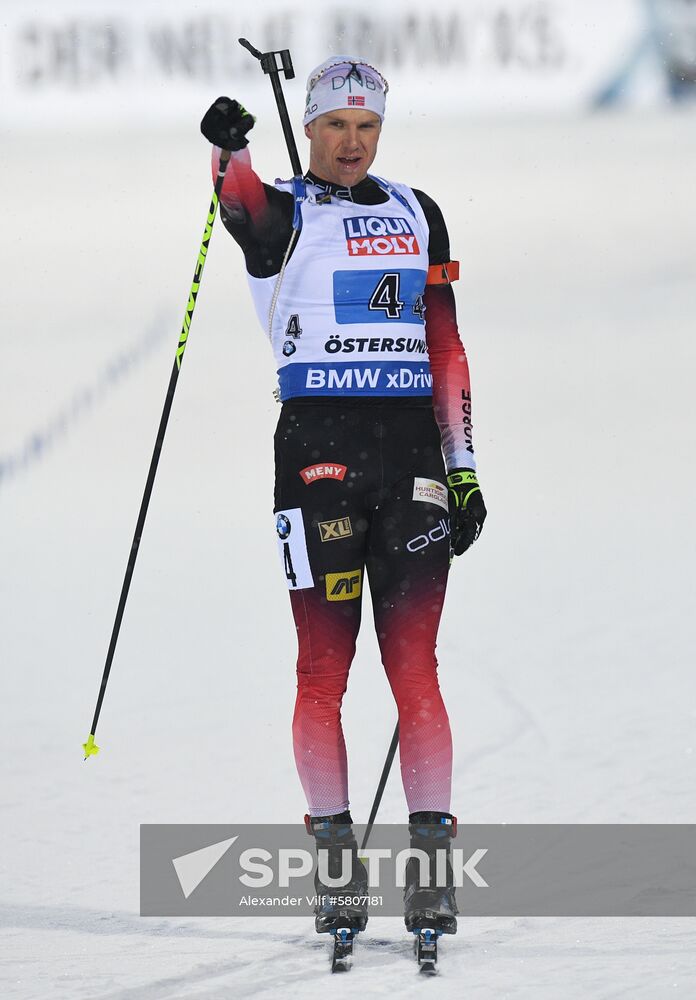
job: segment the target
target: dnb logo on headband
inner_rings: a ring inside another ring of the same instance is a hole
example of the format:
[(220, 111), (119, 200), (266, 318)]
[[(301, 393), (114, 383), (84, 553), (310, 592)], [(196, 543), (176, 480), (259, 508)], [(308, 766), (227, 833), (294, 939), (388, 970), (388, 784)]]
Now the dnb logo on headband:
[[(351, 64), (352, 68), (346, 73), (341, 74), (336, 72), (332, 75), (331, 84), (331, 89), (334, 91), (347, 87), (348, 91), (352, 92), (355, 87), (366, 90), (377, 92), (380, 88), (378, 84), (369, 72), (362, 72), (358, 69), (357, 64)], [(365, 102), (365, 96), (357, 96), (351, 101), (349, 97), (349, 103), (359, 104), (364, 106)]]
[(420, 249), (411, 224), (406, 218), (400, 217), (370, 216), (344, 218), (343, 223), (346, 236), (348, 253), (352, 256), (420, 254)]

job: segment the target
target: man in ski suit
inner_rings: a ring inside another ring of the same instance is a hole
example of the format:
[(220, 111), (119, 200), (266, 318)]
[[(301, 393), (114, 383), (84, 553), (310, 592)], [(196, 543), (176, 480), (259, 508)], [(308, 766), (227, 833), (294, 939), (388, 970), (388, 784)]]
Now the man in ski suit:
[[(222, 221), (244, 252), (250, 288), (262, 326), (269, 333), (278, 366), (281, 413), (276, 432), (275, 525), (298, 637), (297, 697), (293, 721), (294, 754), (309, 808), (307, 825), (319, 844), (352, 848), (353, 878), (346, 891), (365, 894), (368, 880), (356, 850), (349, 809), (346, 752), (339, 714), (360, 624), (362, 591), (367, 576), (383, 664), (398, 708), (401, 774), (408, 806), (411, 843), (431, 853), (453, 837), (457, 823), (450, 811), (452, 749), (449, 723), (438, 685), (435, 646), (451, 556), (465, 551), (479, 535), (487, 514), (476, 478), (471, 431), (471, 397), (467, 359), (459, 337), (451, 282), (458, 277), (458, 263), (451, 260), (447, 229), (439, 206), (423, 192), (367, 174), (377, 152), (388, 86), (379, 71), (357, 58), (337, 56), (317, 67), (308, 80), (304, 130), (310, 142), (310, 168), (300, 183), (263, 184), (251, 168), (246, 136), (255, 120), (238, 102), (220, 97), (206, 113), (200, 129), (213, 146), (213, 171), (216, 175), (221, 148), (233, 151), (220, 198)], [(418, 884), (418, 864), (407, 869), (406, 923), (409, 930), (428, 923), (449, 934), (456, 930), (454, 887), (424, 889)], [(346, 912), (327, 899), (317, 908), (316, 930), (365, 926), (367, 915), (362, 905)]]

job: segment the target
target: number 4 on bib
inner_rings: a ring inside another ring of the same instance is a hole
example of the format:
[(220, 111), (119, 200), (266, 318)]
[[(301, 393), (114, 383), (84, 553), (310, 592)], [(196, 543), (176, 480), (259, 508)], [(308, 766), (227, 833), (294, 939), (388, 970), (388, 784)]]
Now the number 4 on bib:
[(296, 314), (291, 315), (286, 328), (285, 335), (286, 338), (292, 338), (296, 339), (300, 337), (302, 333), (299, 321), (299, 315)]
[(286, 541), (283, 546), (283, 559), (286, 578), (287, 578), (292, 588), (297, 588), (297, 577), (293, 567), (290, 546)]
[(374, 290), (369, 302), (369, 309), (373, 311), (384, 311), (388, 319), (399, 319), (405, 303), (399, 299), (400, 281), (399, 273), (385, 273)]
[(277, 511), (275, 515), (275, 524), (280, 556), (282, 562), (284, 575), (286, 579), (290, 590), (300, 590), (314, 587), (314, 582), (309, 562), (303, 516), (301, 507)]

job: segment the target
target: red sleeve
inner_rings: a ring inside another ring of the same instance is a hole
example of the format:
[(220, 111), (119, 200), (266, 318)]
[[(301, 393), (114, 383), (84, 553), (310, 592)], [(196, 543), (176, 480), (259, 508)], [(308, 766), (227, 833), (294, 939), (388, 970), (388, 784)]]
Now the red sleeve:
[(424, 293), (424, 302), (426, 309), (426, 339), (431, 369), (434, 412), (441, 434), (443, 451), (448, 471), (457, 468), (476, 468), (472, 438), (470, 374), (466, 354), (458, 332), (454, 294), (450, 284), (427, 284)]
[[(251, 166), (251, 160), (248, 146), (242, 150), (232, 153), (223, 184), (220, 202), (230, 214), (239, 213), (241, 207), (254, 223), (262, 216), (267, 206), (267, 197), (262, 182)], [(212, 155), (212, 167), (213, 181), (218, 175), (221, 149), (213, 146)]]

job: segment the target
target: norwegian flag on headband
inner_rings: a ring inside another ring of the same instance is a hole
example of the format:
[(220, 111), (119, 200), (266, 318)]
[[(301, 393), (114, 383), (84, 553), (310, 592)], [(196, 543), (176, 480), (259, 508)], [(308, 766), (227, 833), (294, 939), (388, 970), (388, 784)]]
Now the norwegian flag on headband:
[(365, 106), (365, 96), (348, 96), (347, 100), (348, 106)]

